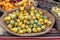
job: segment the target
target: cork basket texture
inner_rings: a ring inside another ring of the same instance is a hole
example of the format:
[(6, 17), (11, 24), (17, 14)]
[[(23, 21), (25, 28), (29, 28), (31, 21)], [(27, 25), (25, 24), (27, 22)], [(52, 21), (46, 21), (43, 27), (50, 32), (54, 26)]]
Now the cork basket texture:
[(29, 33), (21, 34), (15, 33), (8, 29), (6, 23), (5, 24), (4, 19), (8, 14), (13, 12), (14, 11), (19, 10), (17, 9), (6, 12), (1, 16), (0, 20), (3, 28), (10, 33), (17, 36), (33, 36), (42, 35), (49, 32), (53, 26), (55, 22), (55, 18), (48, 12), (44, 10), (36, 8), (38, 9), (36, 10), (41, 10), (43, 13), (43, 15), (46, 15), (51, 22), (52, 20), (52, 24), (49, 28), (48, 26), (45, 31), (37, 33), (33, 33), (27, 34)]

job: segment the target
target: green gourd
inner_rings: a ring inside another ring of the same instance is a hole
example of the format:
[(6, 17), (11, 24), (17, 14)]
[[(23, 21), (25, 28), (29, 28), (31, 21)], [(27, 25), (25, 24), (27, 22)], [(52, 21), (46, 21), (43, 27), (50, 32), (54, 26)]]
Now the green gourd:
[(34, 20), (34, 23), (37, 24), (39, 22), (36, 20)]

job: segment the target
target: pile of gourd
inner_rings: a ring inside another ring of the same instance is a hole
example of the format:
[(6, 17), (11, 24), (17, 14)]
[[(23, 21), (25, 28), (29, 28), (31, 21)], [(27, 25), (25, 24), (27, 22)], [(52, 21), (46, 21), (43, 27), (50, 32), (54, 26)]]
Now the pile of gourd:
[(34, 7), (30, 7), (29, 11), (24, 8), (26, 7), (21, 6), (20, 9), (11, 13), (9, 13), (9, 15), (4, 18), (5, 23), (6, 22), (8, 29), (15, 33), (21, 34), (28, 33), (34, 33), (41, 32), (46, 30), (46, 28), (51, 26), (52, 22), (47, 19), (49, 18), (45, 15), (42, 14), (44, 13), (40, 10), (38, 10)]
[(60, 7), (52, 7), (52, 12), (55, 13), (59, 18), (60, 16)]
[[(1, 7), (1, 9), (5, 10), (5, 11), (11, 10), (19, 7), (19, 3), (20, 5), (24, 6), (24, 7), (28, 5), (28, 2), (27, 2), (28, 0), (27, 1), (26, 0), (22, 0), (22, 1), (26, 1), (26, 2), (23, 2), (23, 5), (22, 5), (22, 3), (18, 2), (17, 4), (16, 1), (13, 0), (0, 0), (0, 7)], [(32, 4), (31, 5), (32, 5)]]

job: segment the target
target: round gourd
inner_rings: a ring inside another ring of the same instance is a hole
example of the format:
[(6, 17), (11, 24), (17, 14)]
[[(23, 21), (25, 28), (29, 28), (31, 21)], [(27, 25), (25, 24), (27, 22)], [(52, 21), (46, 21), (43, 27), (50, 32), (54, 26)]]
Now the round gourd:
[(18, 25), (19, 27), (22, 26), (22, 22), (19, 22)]
[(35, 10), (35, 13), (38, 13), (38, 10)]
[(31, 19), (30, 18), (29, 14), (28, 16), (25, 16), (26, 21), (27, 20)]
[(11, 30), (16, 33), (18, 30), (17, 28), (12, 28)]
[(34, 20), (34, 23), (37, 24), (39, 22), (36, 20)]
[(39, 23), (38, 22), (37, 27), (42, 27), (42, 25), (43, 24)]
[(24, 23), (21, 27), (23, 30), (25, 28), (25, 24)]
[(23, 29), (23, 32), (26, 33), (28, 31), (25, 29)]
[(27, 30), (28, 33), (31, 33), (31, 29), (29, 27)]
[(23, 16), (19, 16), (19, 19), (22, 20), (25, 18)]
[(29, 22), (32, 24), (34, 24), (34, 21), (32, 20)]
[(10, 24), (7, 26), (10, 30), (12, 27), (12, 25)]
[(41, 16), (38, 14), (36, 14), (37, 19), (39, 17)]
[(39, 33), (41, 30), (41, 28), (38, 27), (37, 30)]
[(45, 31), (46, 29), (45, 25), (44, 27), (43, 25), (41, 28), (42, 31)]
[(11, 25), (14, 25), (15, 23), (14, 19), (13, 21), (12, 19), (10, 22)]
[(34, 14), (32, 13), (29, 14), (32, 16), (34, 16)]
[(35, 25), (30, 25), (28, 26), (32, 29), (34, 26)]
[(48, 20), (46, 19), (44, 19), (44, 23), (47, 23)]
[(26, 25), (25, 29), (26, 27), (26, 29), (30, 27), (27, 25)]
[(47, 25), (50, 26), (51, 26), (52, 22), (51, 21), (47, 21)]
[(20, 19), (16, 19), (16, 22), (19, 23), (20, 21)]
[(20, 10), (23, 11), (24, 11), (24, 7), (21, 7)]
[(36, 29), (37, 25), (35, 24), (33, 24)]
[(30, 22), (28, 20), (26, 24), (29, 25), (30, 25)]
[(35, 7), (31, 7), (31, 10), (34, 11), (35, 9)]
[(31, 30), (35, 33), (38, 31), (36, 30), (38, 29), (34, 28)]
[(34, 16), (31, 18), (34, 20), (36, 20), (36, 17)]
[(19, 30), (18, 32), (19, 34), (23, 34), (24, 33), (23, 30)]
[(12, 14), (11, 17), (11, 19), (16, 19), (16, 15), (14, 14)]
[(39, 18), (39, 22), (43, 22), (43, 19), (41, 18)]
[(8, 16), (4, 18), (4, 21), (10, 21), (12, 19)]
[(24, 10), (24, 14), (27, 13), (27, 10)]
[(24, 20), (24, 23), (28, 22), (26, 21), (28, 20)]
[(39, 10), (39, 14), (42, 15), (43, 14), (42, 11)]
[(16, 28), (18, 25), (18, 23), (16, 21), (14, 25)]
[(21, 30), (21, 27), (17, 27), (18, 31)]

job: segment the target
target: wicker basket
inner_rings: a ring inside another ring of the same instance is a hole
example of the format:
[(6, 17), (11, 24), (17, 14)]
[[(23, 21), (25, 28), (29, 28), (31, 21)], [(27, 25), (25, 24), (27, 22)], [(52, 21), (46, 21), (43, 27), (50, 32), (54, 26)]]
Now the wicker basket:
[(42, 35), (50, 31), (53, 26), (55, 22), (55, 18), (48, 12), (44, 10), (40, 9), (36, 9), (39, 10), (41, 10), (42, 11), (44, 15), (48, 16), (48, 18), (51, 22), (52, 20), (52, 24), (49, 28), (48, 26), (45, 31), (37, 33), (32, 33), (28, 34), (28, 33), (23, 34), (19, 34), (15, 33), (8, 29), (6, 23), (4, 21), (4, 17), (5, 17), (10, 13), (19, 9), (14, 9), (16, 10), (12, 10), (7, 12), (2, 15), (0, 19), (2, 27), (6, 29), (5, 30), (14, 35), (21, 36), (33, 36)]
[(51, 11), (51, 12), (55, 18), (56, 22), (56, 26), (60, 36), (60, 19), (56, 14)]

